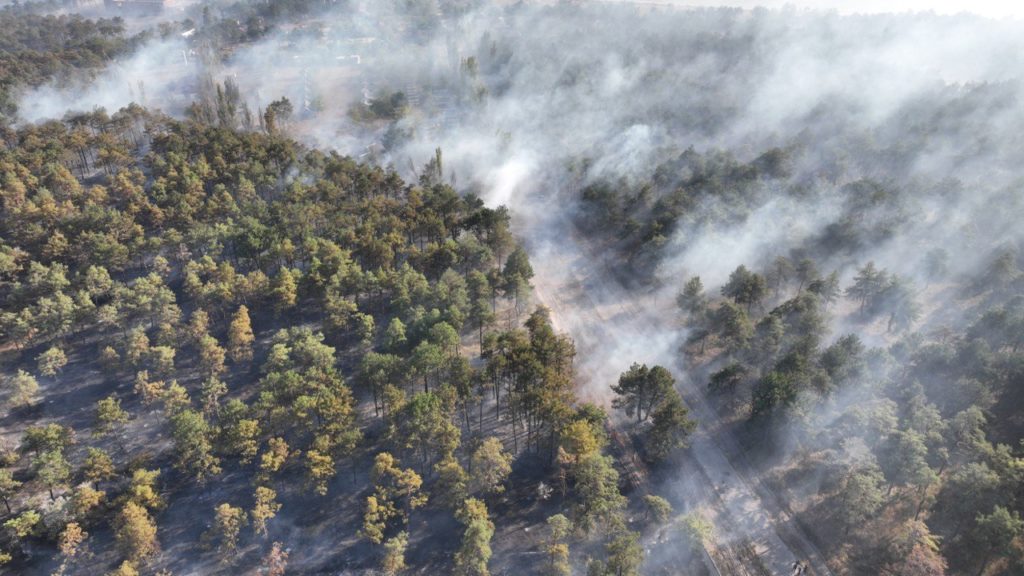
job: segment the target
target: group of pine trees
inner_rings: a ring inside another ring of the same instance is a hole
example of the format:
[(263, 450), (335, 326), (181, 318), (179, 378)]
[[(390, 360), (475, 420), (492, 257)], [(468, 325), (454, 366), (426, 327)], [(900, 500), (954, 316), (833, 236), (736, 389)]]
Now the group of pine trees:
[[(110, 542), (89, 535), (113, 530), (117, 559), (110, 574), (126, 575), (169, 564), (161, 555), (161, 514), (195, 487), (214, 492), (227, 481), (233, 487), (222, 502), (192, 514), (208, 519), (199, 542), (227, 565), (259, 561), (270, 574), (284, 569), (289, 550), (271, 538), (276, 520), (296, 499), (362, 492), (359, 537), (373, 546), (372, 565), (392, 575), (405, 569), (407, 547), (429, 535), (415, 532), (410, 518), (423, 508), (447, 513), (462, 525), (461, 544), (450, 559), (461, 574), (486, 574), (496, 522), (489, 512), (509, 487), (515, 460), (528, 457), (557, 479), (567, 515), (552, 518), (552, 563), (566, 573), (569, 541), (598, 542), (608, 574), (634, 573), (640, 561), (636, 533), (628, 529), (614, 460), (606, 454), (605, 413), (574, 398), (573, 341), (555, 331), (545, 308), (526, 314), (533, 268), (509, 231), (509, 211), (493, 209), (443, 183), (440, 151), (413, 185), (389, 171), (302, 147), (276, 133), (244, 132), (194, 121), (181, 123), (134, 106), (110, 115), (100, 111), (6, 131), (0, 157), (0, 331), (7, 412), (25, 426), (20, 442), (5, 449), (0, 474), (4, 559), (17, 565), (35, 562), (40, 551), (54, 550), (64, 571), (115, 558)], [(643, 367), (643, 375), (623, 375), (623, 408), (653, 422), (646, 438), (653, 461), (682, 446), (692, 425), (665, 369)], [(243, 557), (242, 550), (263, 539), (261, 559)], [(79, 406), (89, 406), (87, 418), (72, 417)], [(360, 462), (373, 461), (368, 477)]]
[[(980, 301), (963, 327), (919, 332), (922, 295), (911, 283), (869, 262), (857, 268), (847, 286), (842, 286), (837, 272), (822, 274), (812, 259), (778, 258), (760, 272), (738, 266), (716, 296), (707, 294), (699, 277), (690, 277), (676, 299), (689, 333), (688, 351), (695, 364), (709, 367), (708, 392), (722, 398), (725, 410), (747, 409), (750, 447), (770, 455), (774, 450), (762, 440), (802, 429), (799, 442), (811, 457), (797, 463), (805, 472), (826, 475), (822, 493), (835, 511), (827, 516), (808, 510), (804, 518), (835, 538), (817, 542), (825, 551), (853, 541), (858, 552), (846, 561), (860, 570), (912, 575), (1017, 573), (1024, 561), (1020, 547), (1024, 533), (1021, 517), (1024, 455), (1015, 441), (1021, 431), (1012, 420), (1001, 420), (999, 415), (1014, 413), (1021, 373), (1015, 368), (1022, 360), (1019, 333), (1024, 324), (1018, 256), (1002, 249), (994, 251), (977, 277), (954, 277), (942, 266), (931, 266), (934, 280), (954, 287), (960, 298)], [(869, 348), (855, 332), (830, 335), (835, 315), (844, 314), (853, 325), (884, 335), (890, 344)]]

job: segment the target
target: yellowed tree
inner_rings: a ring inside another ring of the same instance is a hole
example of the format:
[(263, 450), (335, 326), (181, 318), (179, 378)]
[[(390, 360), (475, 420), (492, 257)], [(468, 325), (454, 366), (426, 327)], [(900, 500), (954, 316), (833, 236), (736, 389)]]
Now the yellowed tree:
[(279, 472), (286, 462), (289, 456), (289, 446), (283, 438), (275, 437), (268, 440), (268, 444), (266, 450), (260, 455), (259, 472), (259, 480), (263, 482), (268, 481), (271, 475)]
[(236, 363), (246, 362), (251, 361), (253, 354), (252, 346), (254, 341), (254, 336), (248, 311), (248, 309), (245, 305), (241, 305), (233, 317), (229, 328), (228, 339), (228, 350), (231, 360)]
[(82, 550), (82, 545), (89, 534), (83, 530), (79, 524), (75, 522), (71, 522), (66, 525), (59, 537), (58, 545), (62, 557), (62, 561), (56, 573), (63, 575), (71, 565)]
[(387, 530), (394, 520), (399, 520), (407, 526), (411, 511), (427, 504), (427, 495), (421, 492), (422, 479), (414, 470), (401, 468), (398, 461), (389, 453), (383, 452), (376, 456), (371, 473), (371, 478), (374, 484), (374, 494), (367, 498), (361, 535), (377, 544), (384, 542)]
[(256, 533), (264, 537), (268, 536), (266, 525), (267, 521), (275, 517), (282, 505), (276, 501), (276, 492), (270, 488), (260, 486), (256, 488), (254, 496), (255, 502), (252, 511), (249, 513), (253, 523), (253, 528)]
[(134, 390), (141, 398), (143, 405), (148, 407), (160, 400), (164, 393), (165, 389), (165, 384), (161, 381), (151, 381), (150, 376), (148, 371), (145, 370), (137, 372), (134, 384)]
[(226, 353), (215, 338), (206, 334), (200, 339), (198, 344), (199, 350), (199, 365), (201, 374), (205, 378), (217, 378), (223, 374), (225, 370), (225, 361)]
[(97, 490), (88, 485), (82, 485), (74, 490), (70, 504), (70, 509), (73, 517), (79, 520), (84, 520), (88, 518), (94, 510), (98, 509), (104, 500), (106, 496), (105, 492)]
[(159, 549), (156, 526), (152, 518), (143, 506), (130, 501), (124, 505), (118, 516), (116, 534), (117, 541), (128, 561), (133, 563), (144, 561), (157, 553)]
[(209, 334), (209, 315), (203, 309), (197, 309), (192, 314), (186, 332), (187, 337), (192, 343), (197, 345), (201, 339)]
[(223, 503), (215, 508), (214, 522), (206, 536), (210, 539), (217, 541), (217, 551), (221, 555), (222, 561), (226, 562), (233, 558), (238, 546), (238, 539), (242, 528), (246, 523), (246, 513), (242, 508), (232, 506), (227, 503)]
[(261, 567), (265, 576), (284, 576), (286, 570), (289, 553), (285, 550), (280, 542), (274, 542), (271, 549), (261, 562)]
[(124, 561), (114, 570), (106, 574), (106, 576), (139, 576), (139, 573), (135, 563), (130, 561)]

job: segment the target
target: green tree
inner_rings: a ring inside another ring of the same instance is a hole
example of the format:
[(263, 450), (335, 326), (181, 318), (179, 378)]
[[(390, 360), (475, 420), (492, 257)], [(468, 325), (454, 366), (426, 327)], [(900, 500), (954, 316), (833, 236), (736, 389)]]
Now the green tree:
[(620, 494), (618, 487), (619, 476), (612, 458), (595, 453), (581, 460), (573, 471), (576, 482), (577, 501), (574, 509), (576, 525), (584, 531), (589, 532), (598, 526), (608, 529), (621, 523), (621, 514), (627, 503), (626, 498)]
[(731, 273), (728, 281), (721, 289), (721, 294), (732, 299), (738, 304), (745, 305), (747, 314), (753, 305), (759, 305), (767, 293), (767, 285), (765, 279), (761, 275), (750, 272), (745, 266), (741, 265)]
[(890, 490), (895, 486), (914, 486), (922, 493), (931, 485), (938, 481), (938, 476), (927, 463), (928, 449), (921, 434), (911, 431), (899, 431), (891, 434), (883, 448), (879, 461), (889, 483)]
[(855, 526), (861, 526), (868, 520), (874, 516), (882, 506), (885, 496), (882, 486), (884, 478), (878, 467), (872, 464), (864, 466), (848, 474), (839, 495), (842, 504), (840, 509), (844, 517), (846, 534)]
[(381, 561), (381, 570), (384, 575), (389, 576), (394, 576), (402, 572), (406, 568), (405, 557), (405, 552), (408, 545), (408, 532), (402, 531), (384, 542), (385, 553)]
[(568, 545), (566, 541), (571, 532), (571, 523), (563, 514), (557, 514), (547, 518), (547, 538), (545, 542), (545, 550), (549, 560), (546, 569), (547, 576), (571, 576), (572, 572)]
[(1024, 530), (1024, 522), (1016, 512), (1012, 512), (1001, 506), (997, 506), (988, 514), (979, 514), (976, 519), (974, 528), (970, 537), (976, 548), (976, 553), (981, 562), (975, 576), (982, 576), (992, 560), (999, 557), (1008, 556), (1014, 553), (1013, 542)]
[(63, 350), (56, 346), (52, 346), (36, 357), (39, 373), (45, 376), (54, 377), (67, 364), (68, 360)]
[(629, 369), (621, 375), (617, 384), (611, 387), (617, 396), (612, 402), (613, 407), (623, 409), (630, 418), (636, 413), (637, 422), (643, 422), (649, 417), (652, 411), (674, 391), (674, 379), (669, 371), (663, 367), (657, 365), (651, 368), (635, 363)]
[(501, 441), (494, 437), (485, 438), (472, 454), (470, 468), (470, 492), (477, 494), (501, 494), (504, 490), (503, 484), (511, 472), (512, 455), (504, 451)]
[(116, 428), (120, 427), (127, 423), (129, 419), (129, 415), (126, 411), (122, 409), (120, 400), (114, 396), (110, 396), (97, 402), (96, 409), (97, 424), (93, 431), (94, 435), (102, 437), (114, 433)]
[(677, 391), (672, 389), (655, 409), (652, 416), (652, 425), (646, 434), (645, 449), (650, 458), (657, 462), (665, 459), (675, 450), (686, 447), (687, 439), (696, 427), (696, 423), (689, 418), (689, 412)]
[(24, 539), (34, 534), (42, 518), (40, 514), (33, 510), (28, 510), (15, 517), (4, 522), (4, 527), (10, 531), (18, 539)]
[(22, 486), (21, 482), (14, 479), (12, 471), (8, 469), (0, 469), (0, 500), (2, 500), (7, 510), (8, 515), (12, 513), (12, 509), (9, 501), (17, 494), (18, 489)]
[(223, 561), (227, 561), (237, 552), (239, 534), (246, 523), (246, 514), (242, 508), (232, 506), (227, 503), (223, 503), (216, 507), (214, 521), (207, 536), (218, 541), (217, 550)]
[(28, 406), (34, 403), (39, 389), (39, 385), (35, 377), (21, 369), (15, 375), (8, 378), (8, 387), (11, 391), (9, 401), (12, 407), (19, 407)]
[(82, 469), (85, 479), (95, 484), (113, 478), (116, 473), (113, 462), (108, 453), (99, 448), (89, 447), (83, 465)]
[(731, 302), (726, 301), (715, 311), (712, 317), (714, 331), (728, 351), (733, 353), (745, 349), (753, 335), (754, 329), (746, 312)]
[(199, 368), (204, 379), (218, 378), (226, 371), (225, 364), (226, 353), (223, 347), (221, 347), (216, 338), (206, 335), (199, 339)]
[(682, 291), (677, 297), (676, 301), (678, 306), (687, 316), (692, 321), (701, 318), (707, 310), (707, 298), (704, 292), (704, 286), (699, 276), (694, 276), (686, 282)]
[(305, 466), (308, 480), (318, 495), (322, 496), (326, 495), (328, 488), (328, 481), (335, 476), (335, 463), (333, 458), (329, 454), (319, 450), (311, 449), (306, 452)]
[(644, 495), (645, 514), (645, 518), (652, 521), (657, 524), (663, 524), (668, 521), (673, 511), (671, 504), (665, 498), (652, 494)]
[(297, 289), (296, 276), (298, 271), (289, 270), (285, 268), (281, 268), (275, 278), (272, 290), (275, 310), (279, 313), (292, 307), (296, 304), (297, 298)]
[(469, 478), (462, 466), (453, 455), (449, 455), (435, 465), (434, 470), (437, 477), (433, 499), (454, 510), (467, 498)]
[(489, 520), (486, 505), (481, 501), (471, 497), (465, 501), (457, 516), (460, 522), (466, 527), (459, 550), (455, 553), (455, 574), (462, 576), (489, 576), (488, 564), (492, 554), (490, 542), (494, 532), (494, 524)]
[(639, 534), (633, 531), (623, 530), (617, 534), (606, 545), (607, 560), (605, 564), (605, 573), (609, 576), (638, 576), (643, 562), (643, 549), (639, 540)]
[(220, 473), (220, 461), (213, 453), (210, 439), (211, 435), (211, 430), (205, 418), (199, 413), (191, 409), (185, 409), (178, 412), (171, 417), (172, 437), (174, 441), (176, 457), (175, 466), (181, 471), (190, 475), (200, 484), (204, 483), (211, 477)]
[(54, 488), (66, 485), (66, 482), (70, 479), (71, 471), (70, 465), (65, 458), (63, 452), (55, 449), (44, 452), (37, 457), (34, 462), (35, 471), (37, 476), (47, 487), (51, 500), (55, 498), (54, 493)]

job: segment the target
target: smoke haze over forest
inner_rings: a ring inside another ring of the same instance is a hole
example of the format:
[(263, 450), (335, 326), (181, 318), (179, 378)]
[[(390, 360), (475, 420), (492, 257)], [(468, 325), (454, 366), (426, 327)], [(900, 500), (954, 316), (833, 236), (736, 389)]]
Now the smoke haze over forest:
[[(456, 353), (479, 381), (521, 361), (512, 353), (525, 309), (545, 305), (547, 329), (530, 316), (529, 337), (555, 330), (571, 340), (570, 364), (529, 378), (571, 381), (570, 405), (613, 452), (633, 494), (630, 521), (640, 516), (637, 492), (663, 493), (686, 519), (666, 526), (638, 530), (650, 574), (677, 561), (734, 574), (784, 574), (806, 560), (813, 575), (1019, 574), (1024, 564), (1024, 478), (1021, 333), (1024, 324), (1024, 8), (997, 1), (644, 2), (310, 1), (290, 13), (282, 1), (249, 4), (223, 1), (169, 3), (164, 12), (132, 19), (92, 61), (1, 87), (12, 94), (10, 148), (31, 148), (30, 132), (55, 119), (90, 132), (101, 150), (108, 130), (85, 118), (101, 107), (111, 114), (133, 103), (170, 118), (125, 121), (132, 145), (119, 172), (109, 151), (92, 162), (83, 144), (65, 170), (84, 184), (126, 187), (124, 173), (159, 209), (136, 210), (152, 237), (181, 232), (159, 220), (189, 214), (168, 191), (178, 179), (213, 202), (235, 194), (250, 210), (205, 207), (195, 234), (123, 265), (125, 285), (137, 284), (152, 257), (185, 254), (167, 282), (191, 290), (185, 269), (210, 254), (272, 277), (276, 299), (294, 271), (310, 301), (348, 290), (339, 304), (259, 318), (266, 326), (339, 325), (327, 341), (342, 351), (338, 372), (363, 385), (366, 355), (393, 351), (393, 320), (409, 324), (409, 345), (438, 338), (443, 296), (393, 311), (374, 299), (419, 299), (416, 282), (374, 290), (405, 259), (423, 268), (423, 284), (443, 295), (449, 283), (490, 282), (491, 327), (448, 319)], [(303, 219), (266, 205), (297, 202), (316, 230), (324, 197), (355, 211), (345, 193), (375, 179), (392, 217), (341, 214), (337, 241), (367, 272), (358, 282), (318, 278), (321, 244), (296, 236), (287, 249), (255, 244), (261, 217), (284, 236)], [(494, 392), (494, 435), (510, 443), (500, 421), (503, 401), (550, 443), (551, 458), (515, 464), (523, 488), (479, 496), (513, 516), (538, 483), (586, 484), (564, 454), (563, 427), (533, 423), (533, 396), (501, 398), (495, 375), (490, 393), (480, 383), (477, 450)], [(632, 408), (620, 390), (634, 363), (665, 368), (686, 407), (675, 422), (682, 442), (657, 458), (650, 436), (657, 406)], [(233, 160), (256, 175), (213, 183), (239, 145), (195, 167), (198, 142), (217, 141), (206, 129), (267, 139)], [(514, 529), (497, 518), (496, 563), (511, 574), (526, 539), (516, 531), (538, 519), (523, 515)], [(603, 540), (580, 536), (571, 564), (582, 575), (599, 543), (613, 551), (619, 531)], [(15, 222), (1, 229), (48, 263), (59, 259)], [(506, 206), (516, 241), (506, 246), (482, 223)], [(366, 571), (365, 527), (346, 542), (343, 561)], [(469, 445), (473, 409), (464, 397), (451, 417)], [(399, 387), (416, 391), (444, 371), (413, 368)], [(33, 292), (9, 288), (19, 309), (45, 308)], [(376, 417), (379, 389), (364, 388), (355, 404)], [(289, 518), (274, 537), (305, 538), (299, 518)], [(386, 446), (400, 425), (388, 422), (370, 435)], [(265, 329), (256, 346), (284, 346), (282, 334)], [(278, 139), (307, 146), (282, 163)], [(11, 329), (11, 370), (27, 365)], [(457, 205), (463, 225), (427, 212)], [(694, 537), (697, 516), (713, 523), (715, 536)], [(370, 485), (368, 451), (352, 485)], [(420, 535), (410, 557), (435, 562)], [(268, 382), (281, 358), (269, 356), (258, 377)], [(917, 553), (942, 570), (911, 572)], [(608, 410), (608, 424), (592, 419), (585, 401)], [(25, 174), (45, 164), (19, 160), (28, 169), (3, 168), (0, 175)], [(456, 520), (432, 508), (423, 515), (451, 528)], [(424, 222), (395, 233), (392, 222), (422, 217)], [(11, 263), (11, 286), (33, 272)], [(410, 461), (428, 452), (408, 443), (402, 450)], [(367, 244), (407, 241), (401, 252)], [(469, 503), (454, 517), (471, 527)], [(521, 446), (512, 411), (513, 457)], [(224, 272), (210, 259), (204, 279)], [(252, 168), (256, 156), (279, 171)], [(556, 507), (544, 497), (531, 513)], [(681, 537), (698, 545), (669, 550)], [(104, 16), (98, 4), (81, 9)]]

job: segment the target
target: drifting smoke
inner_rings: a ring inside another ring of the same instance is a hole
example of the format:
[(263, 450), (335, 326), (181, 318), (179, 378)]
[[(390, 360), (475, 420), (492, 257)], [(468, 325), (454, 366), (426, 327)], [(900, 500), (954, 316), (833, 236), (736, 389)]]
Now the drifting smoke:
[[(1020, 93), (1024, 63), (1024, 21), (930, 14), (856, 15), (800, 10), (687, 9), (628, 5), (488, 5), (442, 21), (434, 11), (412, 14), (379, 2), (351, 2), (349, 8), (317, 15), (317, 26), (283, 32), (235, 51), (220, 67), (202, 70), (178, 62), (189, 48), (186, 39), (150, 44), (74, 95), (48, 87), (26, 96), (21, 109), (28, 120), (62, 116), (66, 109), (116, 108), (138, 98), (126, 90), (142, 81), (150, 104), (180, 114), (202, 75), (234, 79), (254, 113), (282, 95), (296, 103), (296, 118), (286, 129), (299, 140), (391, 165), (406, 174), (443, 148), (446, 173), (493, 204), (509, 205), (530, 248), (539, 296), (553, 309), (555, 324), (577, 339), (584, 398), (607, 399), (609, 386), (633, 361), (669, 365), (692, 394), (702, 386), (681, 362), (679, 348), (685, 337), (674, 318), (674, 298), (685, 278), (698, 273), (713, 294), (740, 263), (763, 271), (778, 255), (810, 254), (824, 272), (837, 271), (845, 287), (857, 266), (872, 261), (921, 287), (929, 285), (921, 263), (931, 247), (947, 250), (951, 275), (973, 273), (995, 250), (1021, 241), (1019, 185), (1024, 158), (1024, 112)], [(592, 246), (574, 231), (581, 188), (602, 181), (624, 189), (643, 185), (661, 164), (673, 162), (688, 149), (713, 157), (728, 149), (738, 164), (750, 163), (775, 146), (787, 152), (786, 173), (752, 184), (741, 202), (705, 194), (680, 225), (668, 230), (655, 259), (650, 290), (626, 290), (618, 280), (619, 256), (605, 246)], [(349, 113), (358, 105), (403, 91), (414, 112), (394, 121), (359, 122)], [(715, 447), (699, 441), (693, 448), (715, 485), (730, 486), (737, 481)], [(866, 211), (856, 183), (866, 178), (903, 192), (896, 199)], [(842, 393), (802, 426), (836, 422), (861, 396), (857, 389)], [(850, 219), (875, 233), (855, 242), (834, 240)], [(840, 310), (832, 328), (836, 335), (852, 326)], [(694, 413), (706, 423), (715, 416), (699, 401)], [(887, 335), (867, 333), (868, 345), (884, 345)], [(743, 508), (755, 500), (740, 498), (733, 504)], [(851, 444), (846, 458), (864, 452)], [(780, 574), (789, 562), (777, 559)], [(919, 289), (918, 298), (937, 297)], [(941, 322), (962, 321), (947, 314)]]
[(183, 38), (149, 42), (129, 57), (114, 63), (93, 80), (75, 82), (69, 86), (50, 83), (29, 91), (19, 101), (19, 114), (26, 120), (32, 122), (62, 117), (69, 112), (88, 112), (100, 107), (113, 112), (134, 102), (143, 105), (152, 104), (170, 114), (181, 114), (190, 102), (189, 96), (194, 93), (195, 64), (189, 64), (189, 48)]

